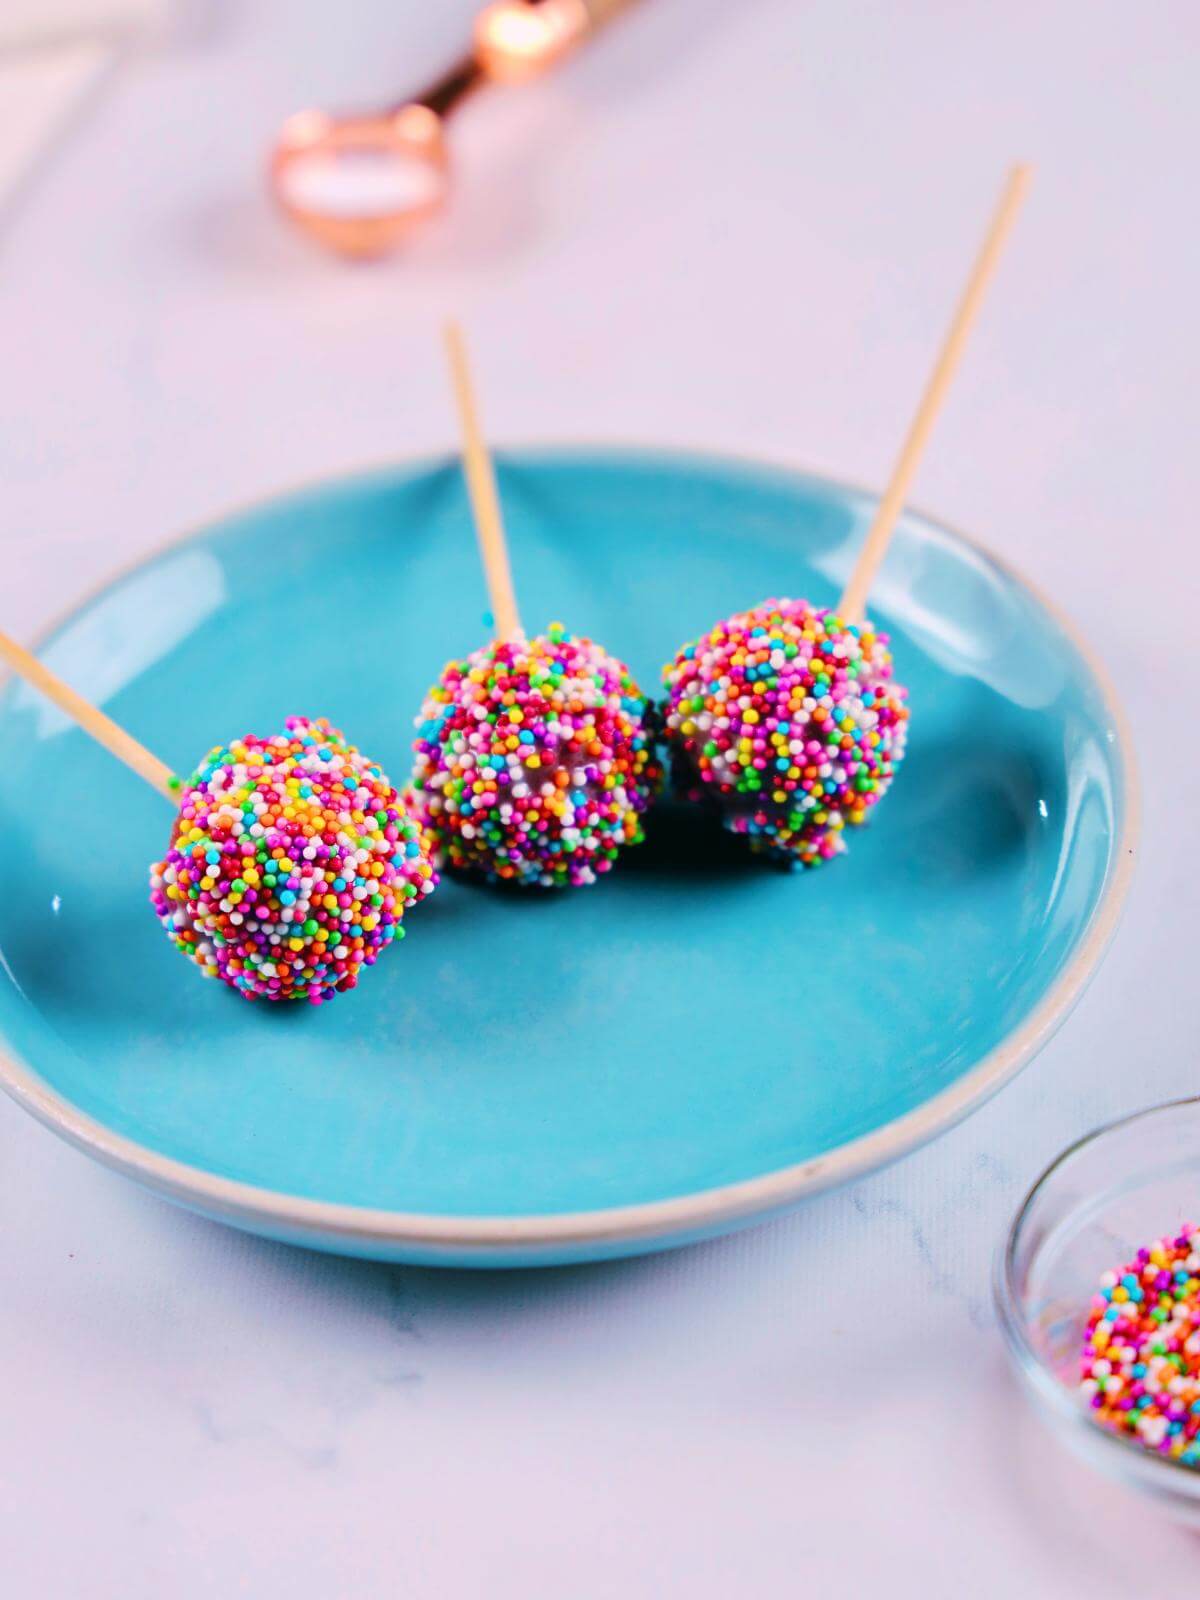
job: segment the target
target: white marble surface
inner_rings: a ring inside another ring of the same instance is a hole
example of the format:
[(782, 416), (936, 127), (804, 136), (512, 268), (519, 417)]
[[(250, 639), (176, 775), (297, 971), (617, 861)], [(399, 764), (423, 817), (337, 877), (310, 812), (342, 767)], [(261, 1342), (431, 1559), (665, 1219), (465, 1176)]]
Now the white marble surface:
[(1106, 1597), (1194, 1586), (1195, 1542), (1062, 1456), (1026, 1415), (1006, 1368), (987, 1297), (991, 1251), (1023, 1187), (1061, 1144), (1107, 1115), (1197, 1089), (1195, 1034), (1197, 579), (1196, 81), (1200, 18), (1192, 0), (1132, 8), (1121, 0), (856, 0), (651, 0), (554, 81), (476, 102), (454, 133), (463, 173), (457, 210), (398, 262), (365, 271), (331, 264), (282, 231), (261, 203), (258, 156), (278, 117), (306, 101), (370, 101), (417, 79), (459, 39), (468, 0), (212, 4), (126, 67), (0, 231), (0, 525), (3, 622), (27, 634), (110, 568), (231, 503), (346, 466), (447, 443), (449, 420), (432, 324), (451, 307), (470, 321), (497, 434), (509, 440), (606, 437), (744, 449), (879, 483), (1005, 163), (1019, 153), (1039, 163), (1038, 183), (920, 481), (918, 501), (994, 543), (1065, 603), (1125, 682), (1147, 780), (1144, 851), (1128, 917), (1098, 981), (1043, 1057), (968, 1123), (901, 1165), (772, 1225), (703, 1248), (620, 1266), (495, 1277), (384, 1269), (277, 1248), (187, 1217), (89, 1164), (3, 1101), (0, 1109), (0, 1562), (12, 1600), (228, 1597), (775, 1595)]

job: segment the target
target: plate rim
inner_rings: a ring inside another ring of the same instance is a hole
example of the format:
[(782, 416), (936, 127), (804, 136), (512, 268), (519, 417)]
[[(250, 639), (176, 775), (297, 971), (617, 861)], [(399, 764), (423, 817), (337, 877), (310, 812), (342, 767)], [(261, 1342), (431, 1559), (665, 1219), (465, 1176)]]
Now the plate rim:
[[(597, 1247), (713, 1231), (784, 1209), (803, 1197), (855, 1179), (898, 1160), (957, 1124), (1015, 1077), (1049, 1040), (1080, 999), (1117, 930), (1135, 869), (1141, 821), (1140, 776), (1129, 722), (1106, 666), (1063, 610), (1035, 583), (981, 540), (910, 502), (904, 512), (987, 560), (1034, 599), (1061, 629), (1093, 677), (1116, 735), (1121, 824), (1104, 890), (1072, 959), (1028, 1017), (967, 1073), (917, 1108), (815, 1157), (748, 1178), (664, 1199), (581, 1211), (483, 1215), (407, 1212), (310, 1199), (219, 1175), (165, 1155), (110, 1129), (51, 1088), (0, 1039), (0, 1087), (37, 1120), (94, 1159), (174, 1201), (255, 1231), (266, 1226), (349, 1246), (463, 1250), (480, 1256), (559, 1247)], [(37, 631), (32, 648), (39, 650), (82, 611), (125, 578), (175, 549), (232, 521), (294, 498), (403, 471), (433, 471), (455, 461), (453, 452), (425, 452), (323, 473), (234, 505), (169, 536), (108, 574)], [(845, 494), (877, 501), (877, 493), (851, 481), (780, 460), (738, 451), (594, 440), (505, 445), (496, 454), (530, 460), (606, 455), (677, 464), (700, 463), (819, 484)], [(0, 690), (12, 674), (0, 671)]]

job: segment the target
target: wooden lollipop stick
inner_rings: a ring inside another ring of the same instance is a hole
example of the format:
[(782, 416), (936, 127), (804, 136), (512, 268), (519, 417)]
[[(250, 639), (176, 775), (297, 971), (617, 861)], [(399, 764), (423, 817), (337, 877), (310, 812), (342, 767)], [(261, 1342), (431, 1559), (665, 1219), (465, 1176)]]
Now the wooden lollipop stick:
[(86, 732), (138, 775), (161, 792), (174, 804), (178, 804), (178, 781), (170, 769), (98, 708), (83, 698), (46, 668), (38, 659), (5, 634), (0, 633), (0, 657), (18, 674), (63, 710)]
[(497, 639), (506, 639), (521, 631), (493, 467), (481, 430), (461, 326), (452, 321), (445, 325), (444, 336), (460, 423), (463, 462), (494, 620)]
[(973, 267), (917, 411), (838, 609), (842, 618), (851, 623), (862, 622), (868, 591), (886, 552), (890, 537), (902, 510), (913, 477), (953, 377), (1007, 237), (1031, 179), (1031, 167), (1021, 164), (1012, 168), (988, 232)]

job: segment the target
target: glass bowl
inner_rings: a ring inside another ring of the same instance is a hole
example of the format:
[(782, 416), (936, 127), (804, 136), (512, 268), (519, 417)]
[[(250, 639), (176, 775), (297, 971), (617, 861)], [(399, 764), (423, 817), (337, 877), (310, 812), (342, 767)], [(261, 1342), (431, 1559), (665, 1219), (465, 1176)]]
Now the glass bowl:
[(1078, 1389), (1079, 1361), (1090, 1301), (1103, 1273), (1132, 1258), (1137, 1249), (1177, 1229), (1184, 1222), (1200, 1223), (1200, 1099), (1192, 1098), (1145, 1110), (1096, 1130), (1065, 1150), (1038, 1179), (1019, 1209), (996, 1260), (994, 1290), (1001, 1328), (1019, 1377), (1036, 1410), (1065, 1443), (1097, 1469), (1152, 1497), (1181, 1520), (1200, 1528), (1200, 1470), (1156, 1454), (1129, 1437), (1109, 1432), (1095, 1421)]

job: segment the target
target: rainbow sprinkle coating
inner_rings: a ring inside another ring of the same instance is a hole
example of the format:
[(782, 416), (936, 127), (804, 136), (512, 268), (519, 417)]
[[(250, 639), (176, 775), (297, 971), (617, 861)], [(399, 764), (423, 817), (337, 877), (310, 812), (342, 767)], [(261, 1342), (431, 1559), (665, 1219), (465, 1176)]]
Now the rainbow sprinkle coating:
[(662, 781), (648, 718), (653, 709), (623, 664), (587, 638), (571, 636), (556, 622), (543, 635), (492, 642), (464, 659), (450, 662), (428, 695), (417, 720), (416, 759), (408, 799), (450, 866), (522, 885), (556, 887), (590, 884), (613, 866), (621, 847), (642, 841), (642, 819)]
[(356, 985), (359, 975), (402, 931), (405, 909), (434, 889), (437, 879), (421, 834), (382, 771), (325, 721), (290, 717), (284, 734), (264, 739), (249, 736), (212, 749), (181, 791), (180, 807), (166, 858), (151, 868), (151, 903), (171, 941), (209, 976), (219, 976), (249, 999), (323, 1001)]
[(1103, 1275), (1099, 1293), (1092, 1299), (1081, 1360), (1081, 1389), (1101, 1425), (1132, 1436), (1148, 1449), (1191, 1467), (1200, 1468), (1200, 1230), (1186, 1222), (1177, 1233), (1139, 1250), (1131, 1263)]
[(769, 600), (716, 624), (705, 636), (681, 649), (662, 674), (668, 690), (665, 719), (676, 784), (689, 799), (709, 798), (719, 804), (727, 829), (749, 836), (752, 847), (787, 862), (813, 867), (845, 850), (843, 827), (860, 824), (889, 787), (905, 751), (908, 717), (906, 690), (893, 681), (888, 637), (866, 624), (857, 629), (829, 610), (785, 598)]

